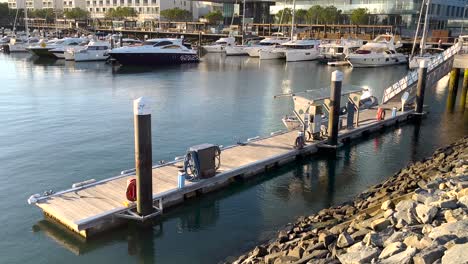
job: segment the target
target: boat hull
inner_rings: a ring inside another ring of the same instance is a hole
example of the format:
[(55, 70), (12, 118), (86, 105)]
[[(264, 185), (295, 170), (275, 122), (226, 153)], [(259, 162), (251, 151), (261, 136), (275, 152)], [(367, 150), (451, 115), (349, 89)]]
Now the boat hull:
[(225, 48), (224, 46), (220, 45), (208, 45), (206, 46), (202, 46), (205, 51), (209, 53), (220, 53), (224, 52)]
[(54, 54), (50, 52), (51, 48), (33, 47), (35, 48), (27, 48), (28, 51), (32, 54), (39, 57), (53, 58), (57, 58)]
[(58, 59), (65, 59), (65, 52), (62, 50), (57, 50), (55, 51), (51, 51), (52, 54)]
[(190, 63), (194, 63), (199, 62), (199, 57), (195, 54), (171, 53), (116, 53), (114, 52), (109, 55), (123, 65), (141, 65), (143, 66), (177, 64)]
[(357, 57), (348, 57), (347, 60), (352, 66), (353, 67), (380, 67), (401, 64), (406, 64), (407, 60), (406, 56), (402, 55), (397, 55), (399, 56), (393, 56), (369, 57), (369, 58), (361, 56)]
[(11, 53), (22, 52), (28, 52), (27, 48), (26, 50), (26, 45), (22, 44), (17, 44), (13, 45), (9, 44), (8, 47), (8, 48), (7, 52)]
[(318, 58), (319, 52), (316, 50), (311, 50), (303, 49), (305, 50), (300, 49), (302, 50), (290, 50), (286, 51), (286, 60), (287, 62), (304, 61), (310, 61), (315, 60)]
[(107, 60), (109, 56), (107, 52), (105, 53), (99, 52), (101, 53), (82, 52), (75, 52), (74, 59), (76, 62), (91, 61), (103, 61)]
[(268, 60), (277, 59), (281, 59), (285, 58), (285, 53), (284, 51), (270, 50), (260, 50), (259, 52), (259, 56), (260, 60)]
[(225, 52), (227, 56), (245, 56), (249, 55), (246, 49), (246, 47), (229, 46), (225, 48)]

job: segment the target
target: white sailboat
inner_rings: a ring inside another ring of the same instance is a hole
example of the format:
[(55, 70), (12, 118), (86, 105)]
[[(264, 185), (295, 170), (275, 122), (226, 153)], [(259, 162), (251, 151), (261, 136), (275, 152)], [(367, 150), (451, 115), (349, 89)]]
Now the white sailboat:
[[(419, 67), (421, 61), (430, 61), (434, 59), (441, 54), (444, 50), (439, 48), (432, 48), (431, 46), (427, 46), (426, 43), (427, 35), (429, 27), (429, 12), (431, 0), (423, 0), (421, 8), (420, 16), (418, 21), (418, 25), (416, 31), (412, 51), (409, 62), (409, 68), (413, 69)], [(416, 42), (418, 35), (420, 23), (424, 8), (426, 9), (425, 12), (424, 25), (421, 39), (420, 44), (420, 51), (419, 55), (414, 55), (415, 50)]]
[[(14, 37), (10, 39), (10, 43), (8, 45), (8, 51), (11, 52), (27, 52), (26, 48), (32, 43), (38, 43), (39, 39), (34, 38), (30, 38), (28, 20), (28, 13), (26, 3), (24, 3), (24, 16), (25, 32), (26, 36), (22, 36), (18, 34)], [(15, 17), (15, 25), (16, 24), (16, 19)], [(13, 27), (15, 28), (17, 26), (16, 25)]]
[(248, 55), (247, 49), (249, 46), (244, 44), (245, 28), (245, 0), (244, 0), (243, 5), (242, 25), (242, 41), (241, 39), (242, 44), (240, 45), (230, 45), (225, 47), (225, 52), (227, 56), (237, 56)]

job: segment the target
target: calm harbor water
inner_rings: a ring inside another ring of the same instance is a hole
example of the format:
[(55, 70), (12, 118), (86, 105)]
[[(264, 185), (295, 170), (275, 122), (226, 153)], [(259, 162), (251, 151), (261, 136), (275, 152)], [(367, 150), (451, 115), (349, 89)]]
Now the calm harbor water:
[[(25, 203), (29, 195), (51, 189), (58, 190), (70, 187), (72, 183), (92, 178), (101, 179), (113, 176), (134, 165), (132, 100), (141, 96), (151, 97), (153, 112), (153, 160), (171, 160), (192, 145), (206, 142), (226, 145), (258, 135), (265, 135), (283, 128), (280, 120), (291, 108), (290, 99), (272, 99), (275, 94), (328, 87), (331, 72), (336, 69), (312, 62), (290, 63), (214, 55), (205, 56), (200, 64), (176, 66), (154, 69), (116, 68), (100, 63), (81, 63), (33, 60), (27, 55), (0, 55), (0, 173), (0, 210), (0, 263), (216, 263), (238, 254), (275, 235), (275, 231), (298, 217), (347, 200), (371, 185), (380, 182), (409, 162), (428, 156), (434, 149), (468, 134), (468, 115), (455, 106), (453, 110), (446, 107), (446, 78), (426, 92), (426, 102), (430, 115), (419, 124), (412, 123), (374, 135), (342, 148), (335, 159), (315, 156), (262, 175), (255, 179), (194, 200), (168, 211), (158, 223), (149, 228), (130, 226), (86, 242), (43, 220), (40, 210)], [(406, 73), (406, 66), (374, 69), (344, 69), (346, 85), (369, 86), (379, 99), (383, 89)]]

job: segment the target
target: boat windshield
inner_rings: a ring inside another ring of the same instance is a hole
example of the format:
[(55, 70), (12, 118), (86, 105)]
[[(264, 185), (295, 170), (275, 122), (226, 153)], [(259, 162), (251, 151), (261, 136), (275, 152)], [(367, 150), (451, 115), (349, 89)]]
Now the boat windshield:
[(314, 45), (283, 45), (286, 47), (290, 49), (313, 49), (314, 47)]
[(270, 46), (275, 45), (278, 43), (268, 42), (263, 42), (259, 43), (259, 45), (264, 46)]
[(89, 46), (88, 45), (87, 50), (106, 50), (109, 48), (106, 46)]
[[(155, 44), (159, 42), (155, 41), (145, 41), (141, 44), (144, 45), (149, 45), (153, 46)], [(127, 43), (133, 43), (129, 41), (128, 41)]]
[(154, 47), (158, 47), (165, 46), (173, 44), (171, 41), (161, 41), (156, 43), (152, 46)]

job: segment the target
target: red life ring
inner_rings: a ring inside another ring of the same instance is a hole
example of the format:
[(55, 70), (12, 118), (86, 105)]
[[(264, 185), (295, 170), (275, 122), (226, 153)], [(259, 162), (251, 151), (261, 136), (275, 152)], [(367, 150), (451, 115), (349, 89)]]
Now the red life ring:
[(126, 199), (132, 202), (133, 202), (137, 200), (136, 193), (137, 192), (136, 187), (136, 179), (134, 178), (132, 178), (127, 180)]
[(385, 118), (385, 109), (384, 109), (380, 107), (379, 107), (377, 111), (376, 119), (379, 121), (384, 120)]

